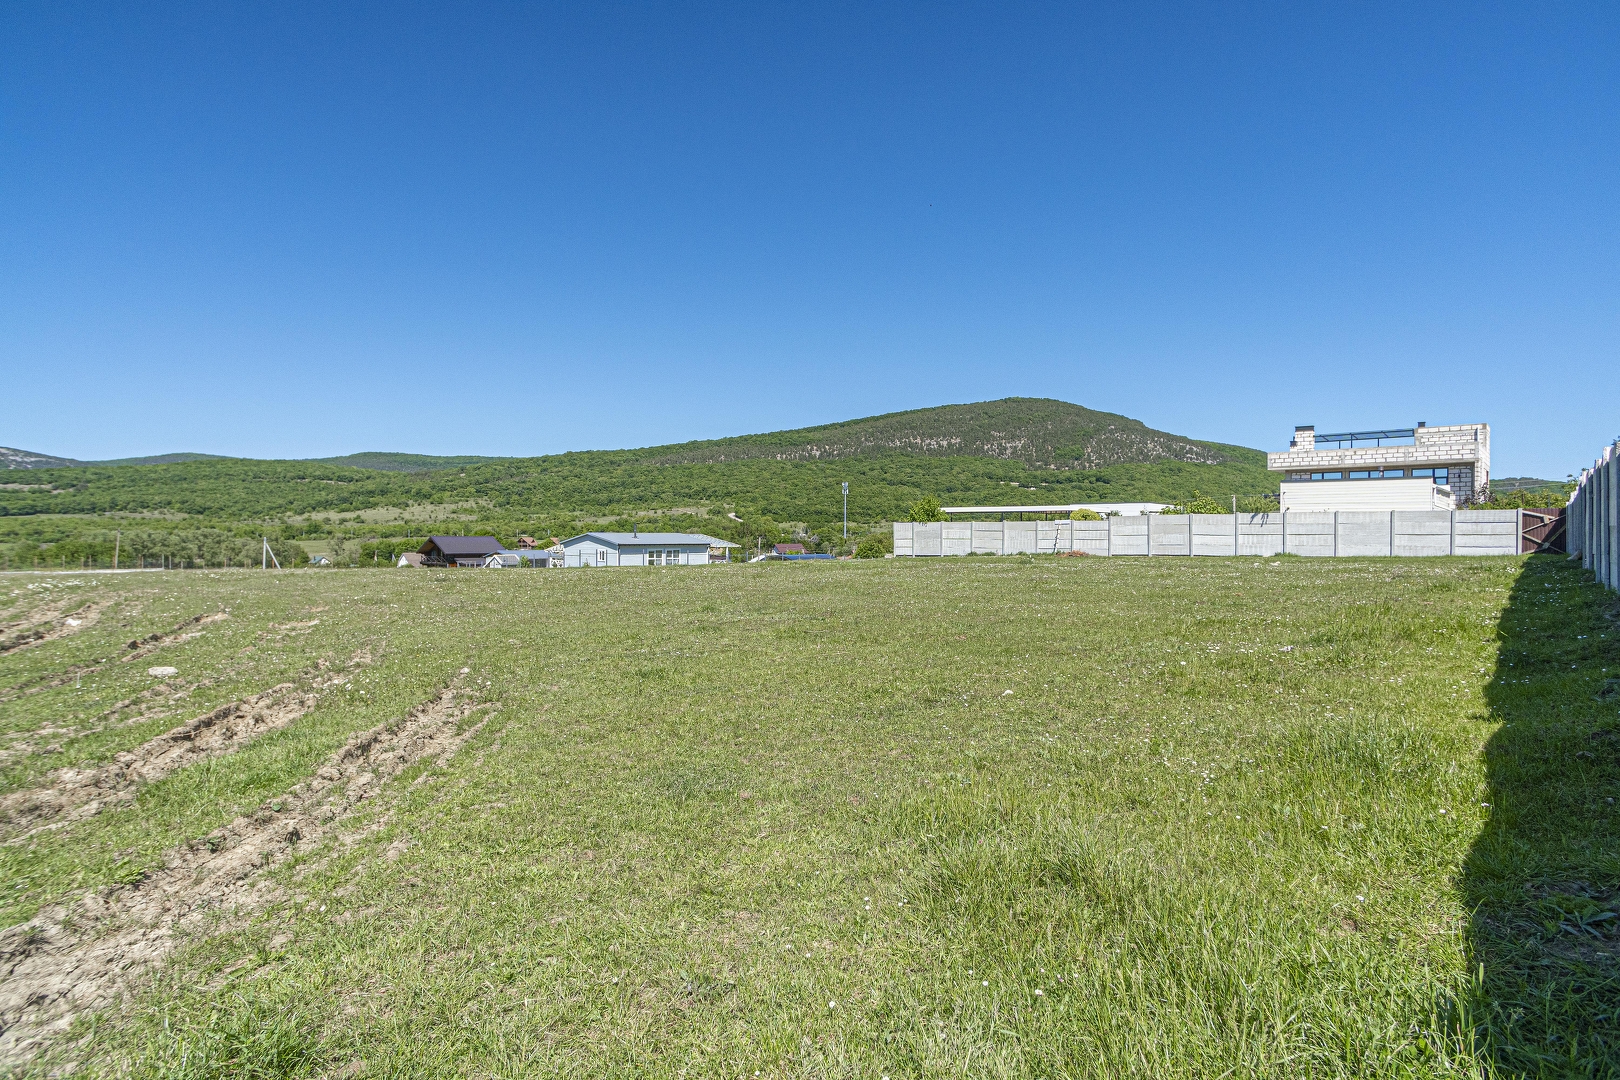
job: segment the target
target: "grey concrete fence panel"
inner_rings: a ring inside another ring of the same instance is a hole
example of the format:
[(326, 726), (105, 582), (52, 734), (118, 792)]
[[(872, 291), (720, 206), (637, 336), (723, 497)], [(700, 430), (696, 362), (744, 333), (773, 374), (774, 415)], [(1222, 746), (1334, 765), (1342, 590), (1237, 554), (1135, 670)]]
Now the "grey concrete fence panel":
[(1566, 545), (1571, 555), (1579, 555), (1583, 566), (1592, 571), (1598, 580), (1611, 589), (1620, 589), (1620, 441), (1605, 448), (1593, 466), (1583, 471), (1571, 496), (1566, 513)]
[[(1270, 556), (1282, 553), (1319, 557), (1384, 556), (1502, 555), (1518, 553), (1523, 522), (1519, 511), (1466, 510), (1458, 511), (1313, 512), (1224, 515), (1148, 515), (1091, 521), (895, 523), (894, 530), (896, 556), (1050, 554), (1078, 551), (1093, 555), (1182, 556)], [(1601, 554), (1595, 541), (1581, 540), (1584, 559), (1594, 566), (1613, 567), (1616, 474), (1620, 472), (1620, 455), (1613, 455), (1589, 480), (1587, 502), (1571, 508), (1570, 530), (1586, 529), (1582, 537), (1608, 535), (1609, 555)]]

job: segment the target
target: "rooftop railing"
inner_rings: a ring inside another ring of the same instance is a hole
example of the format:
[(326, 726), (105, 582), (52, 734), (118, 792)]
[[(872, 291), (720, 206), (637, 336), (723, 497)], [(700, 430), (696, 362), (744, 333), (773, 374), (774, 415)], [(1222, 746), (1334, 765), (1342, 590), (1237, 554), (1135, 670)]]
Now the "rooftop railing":
[(1322, 434), (1315, 434), (1314, 442), (1315, 448), (1350, 448), (1362, 445), (1382, 446), (1387, 445), (1413, 445), (1415, 441), (1415, 429), (1391, 429), (1385, 430)]

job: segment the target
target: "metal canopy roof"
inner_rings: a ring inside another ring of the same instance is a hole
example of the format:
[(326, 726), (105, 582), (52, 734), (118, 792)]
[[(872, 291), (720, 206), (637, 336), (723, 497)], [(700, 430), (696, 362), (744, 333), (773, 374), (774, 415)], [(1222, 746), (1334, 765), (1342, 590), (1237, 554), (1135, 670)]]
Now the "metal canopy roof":
[(1415, 429), (1388, 429), (1384, 430), (1323, 434), (1316, 434), (1315, 441), (1318, 445), (1326, 442), (1351, 443), (1367, 441), (1378, 442), (1388, 439), (1402, 439), (1415, 438)]
[(1102, 512), (1114, 507), (1138, 507), (1147, 506), (1162, 507), (1170, 504), (1144, 502), (1133, 503), (1101, 503), (1079, 504), (1033, 505), (964, 506), (941, 507), (941, 512), (947, 514), (1031, 513), (1070, 513), (1078, 509), (1092, 509)]

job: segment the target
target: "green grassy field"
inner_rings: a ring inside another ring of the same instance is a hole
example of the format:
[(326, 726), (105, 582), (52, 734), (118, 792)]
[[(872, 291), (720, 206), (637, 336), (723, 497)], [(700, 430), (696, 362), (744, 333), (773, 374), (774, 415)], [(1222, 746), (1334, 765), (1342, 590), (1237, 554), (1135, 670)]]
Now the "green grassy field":
[[(0, 1052), (20, 1069), (134, 1077), (470, 1076), (1081, 1077), (1620, 1075), (1620, 731), (1616, 603), (1563, 558), (1407, 560), (978, 558), (583, 572), (251, 571), (0, 577), (0, 955)], [(166, 743), (162, 733), (205, 714), (228, 719)]]

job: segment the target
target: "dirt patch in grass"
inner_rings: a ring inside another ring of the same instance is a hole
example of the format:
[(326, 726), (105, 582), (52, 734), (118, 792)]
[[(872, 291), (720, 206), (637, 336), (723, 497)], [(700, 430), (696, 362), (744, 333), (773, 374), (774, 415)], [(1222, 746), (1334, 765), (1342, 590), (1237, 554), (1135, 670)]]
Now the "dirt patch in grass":
[(0, 1066), (16, 1066), (26, 1061), (83, 1013), (111, 1005), (123, 995), (134, 978), (168, 954), (180, 934), (210, 930), (261, 908), (280, 894), (264, 872), (301, 848), (310, 849), (327, 839), (351, 810), (380, 792), (387, 781), (424, 759), (444, 765), (484, 724), (462, 725), (479, 708), (452, 686), (404, 716), (355, 736), (322, 764), (308, 781), (198, 840), (170, 852), (162, 868), (128, 884), (104, 888), (70, 904), (49, 908), (28, 922), (0, 933)]
[(168, 632), (151, 634), (143, 638), (133, 639), (126, 644), (127, 653), (119, 658), (121, 663), (127, 663), (146, 656), (165, 646), (193, 639), (201, 633), (195, 628), (229, 618), (229, 611), (223, 611), (197, 615), (180, 623)]
[[(201, 760), (230, 754), (250, 740), (290, 725), (309, 712), (318, 703), (321, 692), (347, 683), (349, 675), (341, 672), (317, 677), (302, 684), (284, 683), (250, 697), (230, 702), (118, 755), (107, 765), (83, 769), (62, 769), (53, 774), (51, 787), (16, 792), (0, 799), (0, 833), (23, 831), (6, 842), (18, 843), (45, 829), (59, 828), (100, 812), (104, 808), (131, 802), (143, 785), (159, 781), (177, 770)], [(361, 650), (348, 663), (349, 671), (371, 662), (369, 652)]]
[(94, 625), (112, 601), (93, 601), (65, 613), (62, 606), (52, 606), (17, 624), (0, 631), (0, 655), (12, 653), (77, 633)]

